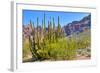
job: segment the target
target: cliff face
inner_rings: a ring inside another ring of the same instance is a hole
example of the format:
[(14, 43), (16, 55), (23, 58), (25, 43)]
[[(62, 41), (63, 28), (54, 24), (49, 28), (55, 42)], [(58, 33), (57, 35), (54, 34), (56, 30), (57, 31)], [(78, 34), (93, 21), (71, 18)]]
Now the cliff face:
[[(25, 39), (29, 38), (30, 35), (32, 35), (32, 27), (33, 29), (32, 24), (27, 24), (29, 25), (23, 25), (22, 29), (23, 27), (23, 32), (22, 30), (23, 34), (23, 39)], [(37, 32), (38, 31), (39, 33), (40, 34), (41, 34), (42, 28), (43, 27), (39, 26), (36, 28), (34, 28), (34, 31)], [(38, 30), (37, 29), (38, 28)]]
[(67, 36), (71, 35), (73, 33), (77, 34), (84, 31), (85, 30), (92, 28), (91, 27), (91, 15), (89, 15), (85, 17), (79, 21), (73, 21), (73, 22), (66, 25), (62, 28), (64, 31), (66, 35)]
[(32, 26), (29, 24), (27, 25), (23, 25), (22, 29), (23, 27), (23, 32), (22, 30), (23, 34), (23, 38), (28, 38), (31, 34), (32, 30)]

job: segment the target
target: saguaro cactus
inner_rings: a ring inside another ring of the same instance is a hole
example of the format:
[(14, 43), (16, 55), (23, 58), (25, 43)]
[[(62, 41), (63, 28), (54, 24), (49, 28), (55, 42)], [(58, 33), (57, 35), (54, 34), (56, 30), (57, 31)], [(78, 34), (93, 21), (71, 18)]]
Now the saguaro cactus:
[(58, 34), (58, 37), (60, 37), (61, 29), (60, 22), (59, 15), (58, 18), (58, 32), (57, 30)]
[(48, 40), (50, 40), (50, 22), (48, 20)]
[(39, 20), (37, 16), (37, 47), (39, 47), (39, 33), (38, 24), (39, 24), (38, 20)]
[(53, 42), (55, 42), (55, 27), (54, 16), (53, 19)]
[(52, 24), (50, 19), (50, 35), (49, 33), (50, 37), (50, 43), (52, 40)]
[[(35, 28), (33, 26), (35, 25), (33, 24), (32, 28), (32, 32), (30, 36), (29, 37), (30, 49), (30, 50), (32, 54), (33, 59), (41, 59), (41, 58), (38, 52), (36, 51), (40, 48), (39, 45), (40, 47), (40, 42), (38, 29), (38, 23), (39, 25), (38, 20), (38, 16), (37, 19), (37, 32), (35, 32)], [(31, 26), (32, 24), (32, 22), (30, 21)], [(37, 41), (36, 39), (37, 36)], [(35, 35), (36, 35), (36, 36), (35, 37)], [(35, 42), (35, 40), (36, 40), (36, 41)], [(37, 50), (37, 48), (38, 48), (38, 49)]]
[[(32, 32), (30, 36), (29, 37), (30, 50), (32, 54), (32, 58), (37, 59), (38, 57), (37, 50), (36, 52), (35, 40), (35, 31), (33, 25), (34, 27), (34, 23), (33, 22), (32, 31)], [(32, 24), (32, 22), (30, 21), (31, 26)]]
[(44, 26), (44, 31), (46, 31), (46, 25), (45, 21), (47, 21), (45, 19), (46, 17), (44, 12), (44, 22), (43, 20)]

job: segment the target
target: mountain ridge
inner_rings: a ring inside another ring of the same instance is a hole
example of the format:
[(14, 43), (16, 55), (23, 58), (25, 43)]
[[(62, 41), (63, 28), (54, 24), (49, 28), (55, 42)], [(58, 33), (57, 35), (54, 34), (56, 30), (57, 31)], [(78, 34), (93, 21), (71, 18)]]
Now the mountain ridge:
[(77, 34), (84, 31), (84, 30), (92, 28), (91, 27), (91, 15), (87, 15), (89, 16), (82, 17), (84, 18), (79, 21), (73, 21), (70, 23), (69, 23), (63, 27), (62, 28), (64, 31), (67, 37), (68, 36), (72, 34), (72, 33), (76, 33)]

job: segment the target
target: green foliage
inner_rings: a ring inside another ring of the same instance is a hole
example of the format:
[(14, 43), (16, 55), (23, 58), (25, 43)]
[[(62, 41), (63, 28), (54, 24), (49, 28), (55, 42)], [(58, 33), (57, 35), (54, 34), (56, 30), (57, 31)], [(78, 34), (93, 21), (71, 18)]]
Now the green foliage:
[(67, 59), (70, 60), (74, 59), (76, 55), (76, 52), (75, 52), (77, 48), (77, 44), (74, 38), (72, 37), (68, 39), (67, 42)]
[(30, 53), (29, 44), (28, 40), (24, 40), (23, 43), (23, 58), (28, 56), (26, 55)]
[(71, 39), (66, 41), (66, 38), (62, 38), (57, 41), (59, 42), (51, 43), (47, 41), (46, 44), (41, 46), (43, 48), (39, 50), (38, 50), (41, 57), (47, 58), (53, 60), (71, 60), (75, 57), (76, 53), (75, 54), (76, 46), (76, 41), (75, 43), (74, 39)]

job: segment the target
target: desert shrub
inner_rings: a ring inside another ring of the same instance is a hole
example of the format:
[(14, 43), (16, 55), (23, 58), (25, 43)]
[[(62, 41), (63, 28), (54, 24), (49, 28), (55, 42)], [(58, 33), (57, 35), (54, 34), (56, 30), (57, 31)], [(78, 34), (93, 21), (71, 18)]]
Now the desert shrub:
[(90, 40), (84, 38), (84, 39), (77, 41), (78, 48), (88, 48), (86, 47), (90, 46), (91, 43)]
[(24, 40), (23, 45), (23, 51), (22, 49), (23, 54), (23, 58), (28, 56), (29, 52), (30, 54), (29, 44), (28, 40)]
[(76, 53), (75, 52), (76, 48), (76, 44), (74, 40), (75, 39), (70, 38), (72, 39), (68, 40), (65, 38), (60, 38), (57, 42), (53, 43), (46, 43), (43, 48), (43, 46), (42, 45), (42, 49), (38, 50), (38, 54), (39, 53), (41, 57), (46, 58), (53, 60), (69, 60), (73, 59)]
[(77, 48), (77, 44), (75, 40), (76, 39), (72, 37), (68, 39), (70, 40), (67, 41), (67, 59), (70, 60), (74, 59), (76, 55), (76, 52), (75, 52)]

